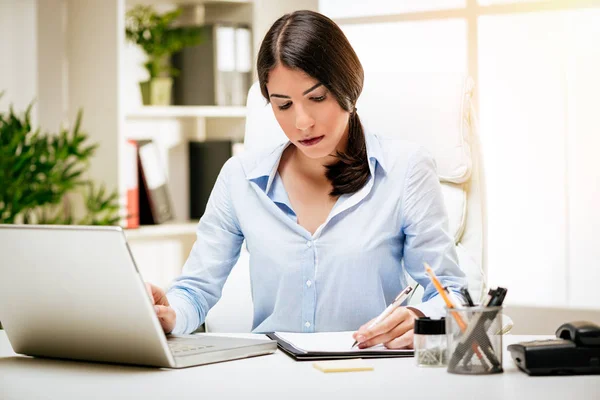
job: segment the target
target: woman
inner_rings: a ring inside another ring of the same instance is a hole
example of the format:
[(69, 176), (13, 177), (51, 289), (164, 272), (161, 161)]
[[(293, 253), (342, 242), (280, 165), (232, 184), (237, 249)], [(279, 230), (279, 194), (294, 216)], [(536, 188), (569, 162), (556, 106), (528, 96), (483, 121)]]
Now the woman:
[[(260, 88), (290, 142), (265, 152), (248, 152), (229, 160), (222, 169), (197, 230), (198, 237), (181, 275), (167, 293), (149, 284), (163, 330), (174, 333), (190, 333), (202, 323), (208, 311), (219, 299), (224, 282), (237, 260), (244, 238), (250, 254), (250, 269), (254, 307), (253, 332), (290, 331), (308, 332), (358, 330), (353, 336), (362, 348), (382, 343), (391, 349), (412, 347), (414, 318), (424, 315), (440, 317), (444, 313), (443, 304), (424, 272), (423, 261), (429, 262), (444, 285), (455, 291), (466, 284), (464, 275), (458, 266), (453, 240), (447, 233), (447, 218), (433, 159), (418, 146), (401, 140), (379, 138), (363, 130), (355, 105), (363, 87), (363, 69), (355, 53), (339, 27), (327, 17), (311, 11), (299, 11), (280, 17), (267, 33), (259, 51), (257, 65)], [(401, 307), (379, 324), (367, 330), (368, 323), (388, 305), (406, 284), (406, 271), (425, 288), (423, 303), (414, 307)]]

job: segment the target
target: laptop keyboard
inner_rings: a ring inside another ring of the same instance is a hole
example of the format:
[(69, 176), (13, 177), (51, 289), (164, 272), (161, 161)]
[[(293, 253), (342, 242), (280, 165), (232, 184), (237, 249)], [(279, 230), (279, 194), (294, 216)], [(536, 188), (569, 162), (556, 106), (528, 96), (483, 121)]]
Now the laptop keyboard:
[(171, 351), (174, 356), (185, 356), (197, 354), (205, 352), (207, 349), (214, 348), (214, 345), (204, 345), (200, 344), (201, 340), (194, 340), (179, 338), (169, 338), (167, 343)]

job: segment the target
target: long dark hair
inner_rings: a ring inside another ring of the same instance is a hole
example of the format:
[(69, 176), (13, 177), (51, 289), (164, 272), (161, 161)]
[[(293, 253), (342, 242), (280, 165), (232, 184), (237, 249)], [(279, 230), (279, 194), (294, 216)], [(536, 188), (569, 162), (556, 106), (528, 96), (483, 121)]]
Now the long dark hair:
[(259, 82), (262, 94), (269, 102), (269, 94), (267, 89), (268, 75), (273, 68), (280, 64), (291, 69), (301, 70), (321, 83), (329, 90), (343, 109), (350, 113), (348, 139), (346, 151), (337, 153), (337, 162), (327, 166), (326, 176), (334, 186), (330, 195), (335, 196), (358, 191), (367, 182), (370, 173), (368, 163), (364, 131), (355, 107), (356, 102), (363, 89), (364, 73), (361, 63), (346, 37), (337, 24), (324, 15), (311, 11), (303, 10), (287, 14), (278, 19), (268, 31), (262, 43), (258, 54), (257, 67)]

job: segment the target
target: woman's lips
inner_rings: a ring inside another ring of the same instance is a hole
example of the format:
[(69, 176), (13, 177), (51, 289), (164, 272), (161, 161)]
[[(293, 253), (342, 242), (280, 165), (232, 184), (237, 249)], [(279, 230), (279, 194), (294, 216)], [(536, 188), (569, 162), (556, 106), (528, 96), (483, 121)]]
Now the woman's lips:
[(324, 135), (320, 136), (304, 140), (301, 140), (299, 141), (302, 145), (307, 146), (311, 146), (315, 145), (321, 141), (324, 137)]

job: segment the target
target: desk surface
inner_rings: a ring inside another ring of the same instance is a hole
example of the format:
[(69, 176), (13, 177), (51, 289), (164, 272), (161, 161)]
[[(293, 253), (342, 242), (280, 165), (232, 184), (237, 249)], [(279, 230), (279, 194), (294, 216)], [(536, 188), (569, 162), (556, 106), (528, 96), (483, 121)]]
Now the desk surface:
[[(529, 377), (515, 367), (506, 351), (504, 355), (504, 374), (483, 376), (468, 376), (449, 374), (445, 369), (417, 368), (414, 358), (366, 360), (374, 367), (374, 371), (325, 374), (314, 368), (311, 362), (296, 362), (278, 350), (276, 354), (179, 370), (169, 370), (32, 358), (15, 355), (4, 332), (0, 330), (0, 400), (49, 398), (54, 399), (142, 399), (147, 400), (165, 398), (177, 400), (190, 399), (304, 399), (436, 399), (483, 399), (487, 400), (502, 399), (577, 399), (600, 399), (600, 376), (548, 377)], [(516, 341), (531, 340), (539, 337), (506, 335), (503, 347)], [(440, 390), (445, 394), (439, 397)]]

